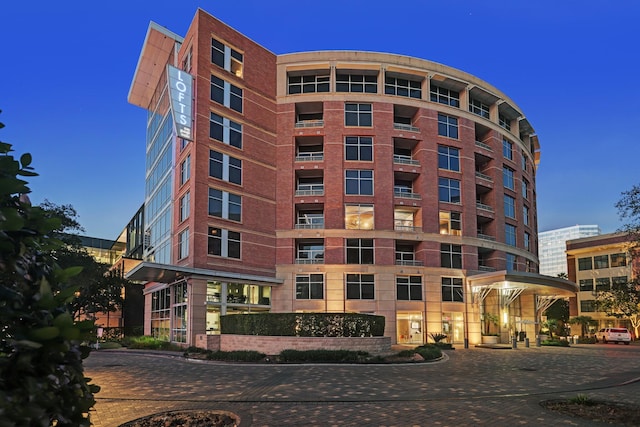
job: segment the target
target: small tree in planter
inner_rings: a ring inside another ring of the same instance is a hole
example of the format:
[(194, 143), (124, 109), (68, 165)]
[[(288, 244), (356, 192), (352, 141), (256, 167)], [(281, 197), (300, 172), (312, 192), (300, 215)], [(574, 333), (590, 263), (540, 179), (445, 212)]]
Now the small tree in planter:
[(497, 327), (499, 319), (497, 315), (490, 313), (484, 313), (484, 315), (483, 315), (485, 331), (483, 335), (488, 336), (493, 335), (497, 335), (497, 333), (492, 333), (491, 330), (491, 325), (493, 325)]

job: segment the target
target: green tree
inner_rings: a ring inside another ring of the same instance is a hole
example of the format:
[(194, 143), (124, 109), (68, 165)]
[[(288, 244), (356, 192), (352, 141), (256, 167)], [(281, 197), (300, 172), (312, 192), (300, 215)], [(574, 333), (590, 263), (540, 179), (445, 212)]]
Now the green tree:
[(100, 389), (84, 377), (82, 360), (88, 356), (90, 349), (80, 343), (94, 335), (92, 322), (74, 322), (66, 306), (73, 298), (76, 289), (66, 284), (78, 268), (61, 269), (49, 255), (63, 244), (51, 234), (60, 224), (58, 219), (48, 217), (42, 208), (31, 206), (27, 196), (30, 190), (24, 178), (38, 175), (31, 168), (31, 155), (23, 154), (19, 159), (13, 158), (11, 144), (0, 142), (0, 426), (90, 426), (89, 411), (95, 403), (94, 394)]
[(588, 333), (588, 327), (592, 325), (597, 324), (597, 321), (592, 318), (591, 316), (587, 316), (583, 315), (584, 316), (577, 316), (570, 319), (568, 323), (579, 325), (581, 326), (581, 337), (584, 338)]
[(595, 299), (595, 307), (597, 311), (605, 312), (609, 316), (624, 319), (628, 319), (634, 329), (636, 339), (640, 328), (640, 287), (637, 282), (631, 282), (624, 285), (619, 286), (610, 290), (597, 292)]

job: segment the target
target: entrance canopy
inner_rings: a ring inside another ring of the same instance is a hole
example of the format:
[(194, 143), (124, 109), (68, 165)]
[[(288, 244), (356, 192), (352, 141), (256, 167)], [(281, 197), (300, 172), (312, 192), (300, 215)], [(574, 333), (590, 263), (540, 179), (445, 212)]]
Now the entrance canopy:
[(260, 285), (278, 285), (283, 283), (283, 279), (246, 274), (197, 268), (155, 263), (146, 261), (139, 264), (128, 272), (124, 277), (130, 280), (145, 282), (173, 283), (181, 279), (188, 277), (196, 277), (211, 280), (229, 282), (229, 281)]
[(508, 272), (504, 271), (491, 272), (470, 276), (467, 279), (474, 292), (481, 292), (494, 289), (497, 290), (519, 290), (538, 295), (560, 298), (573, 297), (579, 289), (576, 284), (568, 280), (560, 278), (531, 273), (512, 271)]

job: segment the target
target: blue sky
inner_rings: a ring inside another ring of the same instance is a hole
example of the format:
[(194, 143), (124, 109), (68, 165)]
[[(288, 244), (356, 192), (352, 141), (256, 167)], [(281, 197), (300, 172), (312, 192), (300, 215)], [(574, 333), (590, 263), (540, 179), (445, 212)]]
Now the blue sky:
[(54, 1), (4, 2), (0, 9), (0, 39), (2, 43), (0, 74), (0, 121), (7, 125), (0, 133), (0, 140), (12, 143), (17, 153), (30, 152), (34, 157), (33, 165), (41, 176), (31, 180), (33, 203), (48, 199), (57, 204), (73, 204), (88, 235), (114, 240), (144, 200), (144, 171), (145, 111), (128, 104), (127, 95), (149, 22), (154, 21), (183, 36), (199, 6), (276, 54), (318, 50), (361, 50), (396, 53), (439, 62), (478, 76), (507, 94), (523, 111), (539, 136), (542, 152), (537, 178), (539, 231), (579, 224), (599, 224), (604, 232), (613, 232), (621, 226), (614, 205), (622, 192), (640, 183), (640, 86), (638, 82), (640, 59), (640, 37), (636, 30), (640, 17), (640, 2), (633, 0), (600, 1), (548, 0), (409, 0), (401, 2), (327, 0), (322, 2), (230, 0), (221, 2), (212, 1), (116, 0), (105, 2)]

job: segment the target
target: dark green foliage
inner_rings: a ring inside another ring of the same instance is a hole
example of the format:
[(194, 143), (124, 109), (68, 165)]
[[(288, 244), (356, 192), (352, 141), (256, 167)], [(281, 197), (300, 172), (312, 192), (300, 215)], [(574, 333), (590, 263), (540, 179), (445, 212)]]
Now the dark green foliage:
[(263, 360), (266, 356), (265, 354), (255, 351), (241, 350), (236, 351), (227, 351), (229, 352), (221, 351), (211, 351), (207, 352), (207, 359), (210, 360), (226, 361), (243, 362), (258, 362)]
[(304, 351), (294, 350), (284, 350), (278, 355), (281, 362), (290, 362), (307, 363), (311, 362), (318, 363), (356, 363), (366, 361), (369, 357), (369, 353), (361, 351), (339, 350), (308, 350)]
[(425, 361), (434, 360), (442, 357), (442, 353), (441, 348), (435, 345), (431, 344), (426, 344), (416, 348), (415, 351), (423, 357)]
[(90, 384), (90, 379), (83, 376), (82, 360), (89, 355), (89, 348), (81, 345), (82, 340), (95, 339), (93, 322), (75, 322), (66, 308), (77, 289), (66, 284), (79, 271), (75, 268), (61, 269), (50, 256), (51, 252), (61, 247), (62, 242), (52, 237), (52, 232), (61, 225), (58, 219), (48, 218), (41, 208), (31, 206), (26, 194), (30, 192), (24, 177), (37, 176), (30, 166), (31, 156), (25, 153), (17, 161), (12, 154), (11, 144), (0, 143), (0, 326), (0, 426), (90, 426), (89, 411), (95, 402), (94, 395), (100, 388)]
[(442, 341), (447, 338), (447, 336), (446, 334), (438, 333), (429, 333), (429, 337), (436, 343), (438, 343), (441, 341)]
[(566, 340), (559, 340), (551, 339), (549, 340), (545, 340), (541, 342), (542, 347), (543, 346), (552, 346), (565, 347), (569, 347), (570, 343)]
[(579, 338), (577, 343), (580, 344), (595, 344), (597, 343), (597, 339), (594, 337), (583, 337)]
[(148, 336), (143, 336), (139, 337), (134, 337), (123, 340), (123, 345), (125, 345), (131, 349), (140, 349), (161, 350), (178, 351), (182, 351), (183, 348), (165, 340), (161, 340)]
[(258, 314), (236, 315), (221, 316), (221, 333), (227, 334), (273, 336), (327, 337), (367, 337), (384, 335), (385, 317), (381, 316), (353, 313), (262, 313)]

